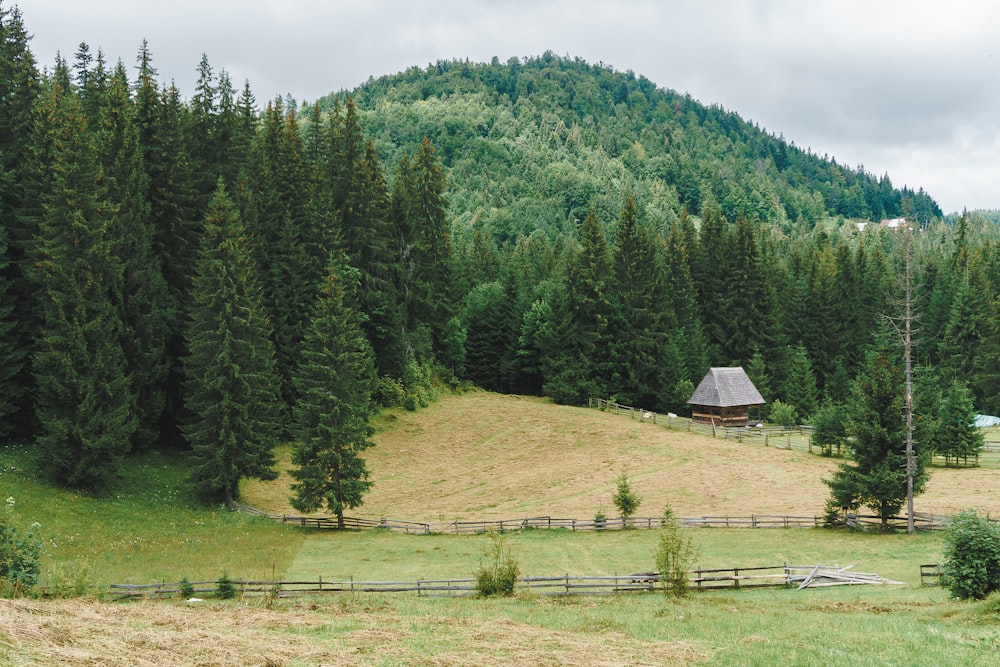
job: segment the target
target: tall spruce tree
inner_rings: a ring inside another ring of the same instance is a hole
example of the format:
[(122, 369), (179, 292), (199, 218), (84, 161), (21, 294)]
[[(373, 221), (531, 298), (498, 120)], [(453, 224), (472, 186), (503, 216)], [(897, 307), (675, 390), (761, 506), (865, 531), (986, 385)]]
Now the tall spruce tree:
[(32, 276), (36, 286), (43, 320), (32, 366), (36, 381), (36, 413), (39, 426), (36, 442), (46, 464), (57, 481), (68, 486), (92, 490), (103, 488), (118, 471), (136, 426), (135, 400), (122, 343), (124, 330), (120, 308), (123, 267), (113, 247), (118, 221), (114, 211), (102, 197), (102, 176), (92, 138), (77, 97), (63, 89), (57, 76), (39, 104), (37, 133), (47, 135), (52, 157), (50, 187), (40, 202), (43, 211), (36, 241)]
[(452, 315), (451, 254), (451, 241), (446, 219), (447, 201), (444, 196), (446, 176), (432, 144), (426, 137), (417, 155), (411, 159), (406, 155), (400, 162), (392, 189), (392, 208), (398, 257), (401, 264), (400, 287), (406, 306), (406, 324), (409, 346), (420, 362), (422, 355), (433, 355), (435, 349), (421, 350), (421, 339), (430, 336), (431, 340), (440, 340), (440, 334)]
[(370, 421), (375, 409), (372, 398), (376, 378), (372, 351), (361, 330), (359, 314), (350, 306), (354, 286), (345, 289), (345, 274), (354, 277), (355, 271), (331, 264), (312, 321), (303, 344), (302, 362), (294, 374), (298, 397), (294, 408), (297, 442), (292, 458), (295, 468), (290, 472), (294, 478), (292, 504), (296, 509), (306, 512), (324, 509), (336, 515), (339, 528), (344, 528), (344, 511), (362, 504), (364, 495), (372, 485), (362, 452), (374, 444), (368, 438), (374, 433)]
[(240, 480), (244, 478), (275, 479), (273, 450), (278, 438), (281, 414), (279, 393), (280, 381), (277, 373), (271, 326), (267, 318), (243, 224), (221, 180), (210, 203), (193, 281), (192, 305), (186, 336), (189, 355), (185, 360), (185, 406), (192, 416), (182, 429), (192, 449), (191, 479), (203, 494), (224, 499), (230, 506), (238, 497)]
[(633, 197), (628, 195), (619, 218), (615, 248), (613, 254), (615, 306), (610, 324), (609, 338), (613, 353), (613, 368), (609, 387), (618, 393), (619, 399), (631, 404), (665, 410), (675, 409), (688, 396), (676, 397), (678, 383), (688, 378), (684, 360), (671, 338), (678, 326), (666, 294), (665, 274), (656, 238), (648, 228), (639, 224), (637, 209)]
[(810, 416), (814, 414), (818, 407), (819, 395), (815, 375), (812, 369), (810, 358), (804, 347), (800, 345), (794, 347), (791, 352), (788, 373), (782, 388), (782, 394), (785, 403), (793, 406), (802, 423), (807, 423)]
[[(25, 355), (15, 336), (17, 321), (14, 316), (14, 304), (9, 281), (4, 275), (9, 263), (7, 257), (6, 227), (0, 224), (0, 385), (6, 388), (0, 396), (0, 443), (13, 431), (13, 416), (18, 408), (18, 400), (23, 390), (15, 380), (24, 364)], [(7, 180), (4, 173), (0, 171), (0, 188)]]
[(18, 373), (4, 378), (4, 402), (9, 405), (8, 426), (16, 429), (18, 436), (28, 438), (34, 430), (31, 388), (34, 382), (30, 369), (30, 355), (38, 325), (38, 314), (34, 304), (34, 292), (27, 276), (30, 259), (30, 244), (37, 231), (37, 216), (26, 215), (25, 207), (32, 208), (38, 203), (26, 193), (35, 176), (29, 172), (29, 151), (34, 140), (34, 106), (39, 95), (40, 83), (33, 56), (28, 46), (29, 37), (19, 9), (4, 0), (0, 0), (0, 180), (0, 225), (6, 229), (7, 255), (8, 263), (0, 269), (0, 281), (8, 280), (4, 303), (10, 305), (17, 314), (18, 325), (6, 331), (1, 346), (7, 350), (0, 355), (10, 355), (4, 363), (19, 367)]
[[(854, 463), (841, 464), (831, 479), (825, 481), (832, 491), (828, 507), (844, 510), (853, 510), (866, 505), (881, 518), (883, 531), (888, 529), (888, 520), (900, 511), (907, 499), (906, 438), (903, 410), (905, 401), (902, 362), (890, 334), (883, 331), (869, 353), (865, 363), (854, 382), (850, 401), (846, 407), (848, 418), (847, 434), (852, 438), (851, 452)], [(914, 494), (922, 492), (927, 479), (927, 452), (917, 444), (915, 451), (916, 468), (913, 480)]]
[(166, 352), (171, 323), (176, 317), (159, 261), (154, 252), (154, 234), (149, 214), (148, 181), (142, 159), (135, 120), (135, 105), (130, 96), (127, 75), (123, 65), (119, 65), (105, 85), (97, 104), (97, 127), (98, 151), (104, 172), (104, 191), (108, 200), (116, 204), (118, 223), (115, 227), (114, 252), (124, 268), (120, 306), (124, 328), (122, 341), (137, 407), (137, 426), (133, 445), (137, 448), (147, 447), (158, 441), (166, 400), (166, 386), (169, 362)]

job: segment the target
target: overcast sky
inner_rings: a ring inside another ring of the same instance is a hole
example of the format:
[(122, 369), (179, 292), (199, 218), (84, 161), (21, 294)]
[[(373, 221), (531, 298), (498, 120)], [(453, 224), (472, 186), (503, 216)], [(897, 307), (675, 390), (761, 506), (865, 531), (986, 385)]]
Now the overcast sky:
[(141, 42), (146, 38), (161, 80), (176, 82), (186, 99), (191, 96), (201, 55), (205, 53), (214, 70), (227, 69), (237, 89), (248, 79), (260, 105), (280, 94), (311, 101), (330, 92), (352, 88), (368, 79), (445, 59), (468, 59), (474, 62), (539, 55), (548, 50), (645, 76), (659, 86), (688, 94), (706, 104), (718, 104), (805, 148), (879, 175), (888, 173), (894, 185), (926, 189), (947, 212), (1000, 206), (1000, 2), (963, 0), (506, 0), (0, 0), (0, 7), (18, 6), (32, 39), (30, 45), (40, 66), (50, 68), (58, 52), (71, 61), (81, 41), (102, 52), (112, 66), (120, 59), (132, 68)]

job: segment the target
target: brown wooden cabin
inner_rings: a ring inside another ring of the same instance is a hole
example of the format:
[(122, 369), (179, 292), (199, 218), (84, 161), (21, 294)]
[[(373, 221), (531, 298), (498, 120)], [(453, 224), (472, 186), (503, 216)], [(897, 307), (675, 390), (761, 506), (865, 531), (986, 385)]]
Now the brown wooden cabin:
[(692, 408), (692, 421), (696, 423), (711, 424), (724, 427), (747, 426), (749, 419), (749, 406), (765, 404), (764, 399), (741, 367), (717, 367), (710, 369), (687, 402)]

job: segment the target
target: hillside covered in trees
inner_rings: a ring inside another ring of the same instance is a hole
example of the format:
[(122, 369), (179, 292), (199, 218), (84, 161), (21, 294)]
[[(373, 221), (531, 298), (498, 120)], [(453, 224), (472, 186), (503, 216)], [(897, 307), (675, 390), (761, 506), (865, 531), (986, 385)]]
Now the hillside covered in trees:
[[(904, 234), (872, 223), (861, 233), (856, 222), (906, 217), (913, 232), (920, 327), (919, 366), (933, 388), (959, 381), (980, 410), (1000, 411), (1000, 260), (995, 224), (973, 214), (949, 225), (930, 196), (802, 149), (732, 113), (655, 86), (640, 76), (553, 55), (485, 64), (447, 62), (380, 78), (310, 104), (256, 100), (248, 82), (239, 89), (203, 57), (191, 97), (158, 79), (152, 50), (142, 43), (134, 67), (110, 63), (83, 43), (73, 57), (42, 68), (34, 60), (19, 13), (0, 4), (0, 375), (0, 438), (33, 441), (55, 480), (73, 487), (101, 488), (128, 452), (162, 444), (191, 450), (192, 477), (211, 495), (234, 498), (240, 477), (273, 475), (272, 446), (288, 439), (309, 442), (298, 454), (305, 506), (314, 506), (331, 465), (363, 484), (367, 473), (351, 456), (367, 447), (367, 419), (377, 404), (418, 407), (435, 385), (472, 383), (490, 390), (545, 395), (569, 404), (604, 395), (652, 409), (679, 411), (709, 365), (743, 364), (768, 400), (781, 399), (808, 420), (823, 402), (842, 402), (881, 321), (896, 312)], [(329, 509), (351, 506), (348, 493)]]

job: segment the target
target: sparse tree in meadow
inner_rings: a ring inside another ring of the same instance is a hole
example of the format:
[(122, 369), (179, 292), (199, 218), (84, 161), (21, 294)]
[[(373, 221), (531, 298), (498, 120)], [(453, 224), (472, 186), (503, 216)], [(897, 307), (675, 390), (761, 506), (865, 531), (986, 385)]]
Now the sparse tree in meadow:
[(641, 503), (641, 499), (631, 488), (631, 484), (627, 473), (622, 472), (616, 483), (616, 491), (612, 498), (613, 503), (620, 513), (626, 525), (628, 525), (628, 520), (637, 510)]

